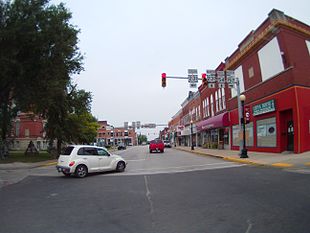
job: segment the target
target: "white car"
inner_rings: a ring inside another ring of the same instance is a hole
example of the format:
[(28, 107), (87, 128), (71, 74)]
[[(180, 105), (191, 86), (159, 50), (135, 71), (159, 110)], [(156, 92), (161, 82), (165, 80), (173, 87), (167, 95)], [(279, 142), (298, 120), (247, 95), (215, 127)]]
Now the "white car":
[(109, 153), (106, 148), (102, 147), (93, 146), (85, 145), (71, 145), (66, 147), (62, 154), (59, 156), (58, 163), (56, 167), (57, 170), (67, 176), (73, 174), (78, 177), (82, 178), (88, 175), (88, 173), (106, 171), (114, 171), (122, 172), (125, 170), (127, 163), (121, 156), (115, 155)]

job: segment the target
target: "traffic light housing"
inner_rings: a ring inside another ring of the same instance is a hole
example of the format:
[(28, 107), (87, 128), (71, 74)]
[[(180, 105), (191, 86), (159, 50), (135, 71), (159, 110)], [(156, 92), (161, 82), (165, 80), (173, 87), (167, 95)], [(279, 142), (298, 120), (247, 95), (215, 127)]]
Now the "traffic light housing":
[(162, 87), (165, 88), (166, 86), (166, 73), (162, 73)]
[(202, 83), (203, 85), (207, 84), (207, 82), (206, 73), (202, 73)]

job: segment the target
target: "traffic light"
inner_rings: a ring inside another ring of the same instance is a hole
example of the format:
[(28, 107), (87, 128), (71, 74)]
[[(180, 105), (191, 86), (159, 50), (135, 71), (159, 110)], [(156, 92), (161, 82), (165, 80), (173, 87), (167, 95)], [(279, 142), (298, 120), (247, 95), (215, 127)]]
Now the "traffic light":
[(207, 82), (206, 73), (202, 73), (202, 83), (203, 85), (207, 84)]
[(165, 88), (166, 86), (166, 73), (162, 73), (162, 87)]

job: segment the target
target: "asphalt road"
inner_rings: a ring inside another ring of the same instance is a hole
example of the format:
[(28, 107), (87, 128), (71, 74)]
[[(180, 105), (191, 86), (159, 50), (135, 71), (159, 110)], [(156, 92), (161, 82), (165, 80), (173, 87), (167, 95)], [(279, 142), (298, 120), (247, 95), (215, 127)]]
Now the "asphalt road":
[[(120, 152), (129, 162), (126, 173), (105, 173), (91, 175), (83, 179), (62, 176), (49, 168), (33, 169), (32, 175), (15, 184), (6, 186), (0, 189), (0, 233), (30, 232), (35, 233), (90, 232), (125, 233), (159, 233), (232, 232), (296, 233), (308, 233), (310, 228), (310, 190), (309, 175), (288, 172), (280, 169), (246, 166), (242, 166), (212, 158), (197, 156), (183, 152), (168, 149), (164, 154), (148, 154), (146, 148), (140, 147)], [(167, 173), (170, 168), (173, 173)]]

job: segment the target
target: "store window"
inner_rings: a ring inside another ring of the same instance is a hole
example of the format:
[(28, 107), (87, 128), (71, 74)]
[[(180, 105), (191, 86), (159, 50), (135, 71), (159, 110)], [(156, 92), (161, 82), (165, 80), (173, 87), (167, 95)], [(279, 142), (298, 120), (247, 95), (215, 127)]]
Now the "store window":
[(253, 146), (254, 144), (254, 139), (253, 122), (246, 124), (246, 146)]
[[(246, 129), (245, 127), (246, 133), (245, 132), (246, 137), (246, 147), (255, 145), (254, 144), (254, 137), (253, 122), (246, 124)], [(233, 128), (233, 146), (240, 146), (240, 140), (242, 140), (243, 134), (239, 133), (240, 132), (239, 127), (239, 125), (234, 125)]]
[(223, 87), (222, 92), (222, 101), (223, 109), (226, 109), (225, 94), (225, 91)]
[(239, 125), (234, 125), (232, 128), (232, 136), (233, 146), (239, 146), (240, 141), (239, 138), (239, 131), (240, 133), (239, 129)]
[(262, 120), (257, 121), (257, 147), (276, 147), (276, 118), (274, 117), (272, 118), (270, 118)]

